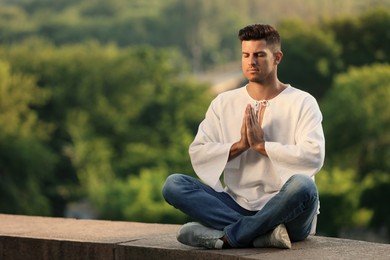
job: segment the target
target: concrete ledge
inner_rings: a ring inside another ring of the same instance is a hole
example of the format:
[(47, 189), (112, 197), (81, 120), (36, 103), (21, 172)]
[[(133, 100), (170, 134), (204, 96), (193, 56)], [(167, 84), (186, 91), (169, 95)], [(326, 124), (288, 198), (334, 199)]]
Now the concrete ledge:
[(285, 250), (269, 248), (257, 249), (206, 250), (189, 247), (181, 244), (176, 241), (175, 235), (179, 227), (178, 225), (151, 224), (130, 222), (68, 219), (11, 215), (0, 214), (0, 259), (73, 259), (102, 259), (106, 260), (115, 259), (213, 259), (283, 259), (390, 259), (390, 245), (343, 239), (314, 236), (302, 242), (294, 243), (291, 250)]

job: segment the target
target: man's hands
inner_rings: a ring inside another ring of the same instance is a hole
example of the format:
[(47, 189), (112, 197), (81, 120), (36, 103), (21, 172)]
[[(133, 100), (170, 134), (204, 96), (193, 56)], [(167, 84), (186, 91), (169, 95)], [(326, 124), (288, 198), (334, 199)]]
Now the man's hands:
[(264, 111), (265, 107), (261, 107), (263, 108), (257, 113), (261, 113), (260, 115), (256, 114), (253, 108), (248, 103), (245, 114), (246, 128), (246, 133), (247, 141), (252, 149), (263, 155), (267, 156), (265, 149), (264, 133), (262, 128), (261, 127)]
[(261, 154), (267, 156), (265, 148), (264, 133), (261, 127), (261, 124), (265, 106), (257, 113), (261, 113), (260, 116), (256, 114), (253, 108), (248, 104), (245, 111), (243, 122), (241, 128), (241, 136), (240, 141), (233, 144), (230, 150), (229, 156), (229, 160), (233, 159), (248, 149), (251, 148)]
[(240, 141), (237, 142), (232, 145), (230, 149), (228, 161), (236, 157), (245, 151), (250, 147), (247, 136), (246, 118), (245, 114), (244, 117), (241, 128), (241, 136)]

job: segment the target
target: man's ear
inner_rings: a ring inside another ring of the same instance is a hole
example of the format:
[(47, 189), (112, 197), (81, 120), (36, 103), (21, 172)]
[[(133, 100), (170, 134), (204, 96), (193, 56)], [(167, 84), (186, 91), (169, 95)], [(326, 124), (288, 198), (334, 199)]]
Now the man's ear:
[(283, 53), (280, 51), (278, 51), (274, 53), (274, 64), (277, 65), (280, 63), (283, 57)]

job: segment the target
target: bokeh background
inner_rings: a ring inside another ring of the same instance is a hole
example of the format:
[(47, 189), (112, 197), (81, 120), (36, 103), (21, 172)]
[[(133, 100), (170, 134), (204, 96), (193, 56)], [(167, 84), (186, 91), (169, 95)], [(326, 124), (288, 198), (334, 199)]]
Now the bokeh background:
[(324, 116), (323, 124), (326, 137), (326, 161), (323, 170), (315, 177), (320, 191), (321, 209), (318, 225), (318, 234), (386, 243), (390, 242), (390, 64), (390, 0), (384, 0), (166, 0), (0, 0), (0, 213), (166, 223), (185, 223), (189, 218), (165, 203), (161, 195), (161, 188), (166, 177), (174, 171), (194, 175), (187, 151), (211, 99), (221, 91), (244, 84), (240, 69), (240, 44), (236, 35), (239, 29), (251, 23), (271, 23), (281, 32), (284, 58), (279, 67), (279, 79), (309, 92), (317, 98)]

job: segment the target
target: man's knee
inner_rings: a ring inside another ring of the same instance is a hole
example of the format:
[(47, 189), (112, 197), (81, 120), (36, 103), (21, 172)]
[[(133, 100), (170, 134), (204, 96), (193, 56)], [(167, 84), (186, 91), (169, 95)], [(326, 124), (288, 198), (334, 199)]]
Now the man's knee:
[(299, 187), (306, 188), (312, 189), (310, 188), (316, 188), (316, 186), (313, 179), (310, 177), (306, 175), (302, 174), (295, 174), (290, 178), (290, 182)]
[(191, 177), (187, 176), (187, 175), (175, 173), (167, 177), (162, 189), (162, 194), (164, 198), (168, 203), (172, 205), (181, 200), (185, 193), (188, 188), (189, 187), (187, 186), (192, 184), (191, 179)]
[(288, 182), (288, 189), (293, 192), (303, 193), (316, 198), (318, 197), (318, 193), (316, 185), (313, 179), (310, 177), (306, 175), (300, 174), (296, 174), (291, 177)]
[(167, 202), (169, 202), (171, 195), (176, 193), (175, 188), (176, 190), (177, 186), (176, 184), (180, 174), (173, 174), (169, 176), (168, 176), (163, 186), (162, 190), (162, 194), (164, 198)]

